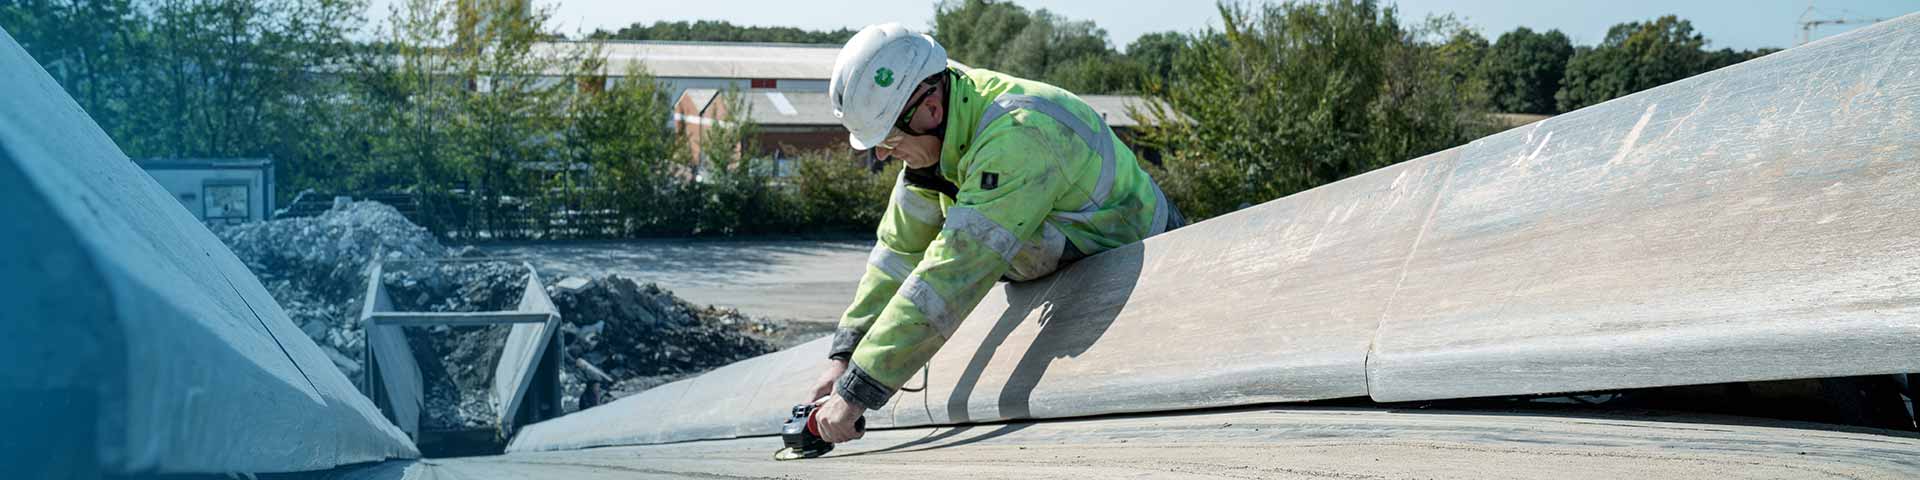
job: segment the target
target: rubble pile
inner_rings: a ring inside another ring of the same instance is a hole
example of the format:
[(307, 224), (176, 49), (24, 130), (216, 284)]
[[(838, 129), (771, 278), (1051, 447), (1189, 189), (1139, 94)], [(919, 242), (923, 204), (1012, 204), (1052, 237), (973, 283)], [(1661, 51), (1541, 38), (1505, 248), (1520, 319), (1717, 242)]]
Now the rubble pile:
[(710, 307), (696, 307), (652, 283), (643, 284), (614, 274), (596, 278), (567, 278), (549, 285), (549, 293), (564, 319), (562, 331), (568, 358), (584, 361), (588, 366), (567, 362), (562, 377), (565, 409), (576, 410), (587, 385), (600, 376), (589, 369), (605, 373), (614, 380), (611, 385), (602, 385), (596, 391), (605, 393), (606, 398), (587, 400), (593, 404), (634, 393), (693, 374), (774, 351), (786, 328), (780, 323), (748, 317), (735, 310)]
[[(561, 375), (565, 411), (577, 410), (584, 394), (591, 406), (798, 342), (800, 336), (820, 333), (806, 329), (790, 330), (784, 323), (752, 318), (733, 309), (694, 306), (657, 285), (610, 275), (590, 278), (543, 279), (564, 320), (560, 333), (566, 354)], [(261, 280), (298, 326), (318, 343), (350, 378), (358, 384), (365, 374), (359, 362), (366, 346), (359, 323), (368, 265), (377, 255), (389, 261), (473, 257), (480, 253), (471, 247), (451, 250), (391, 207), (374, 202), (358, 202), (315, 216), (224, 227), (215, 232)], [(406, 328), (427, 386), (427, 404), (422, 426), (432, 429), (485, 427), (497, 418), (490, 394), (493, 371), (510, 326), (439, 327)], [(426, 312), (506, 311), (517, 308), (529, 271), (514, 261), (461, 261), (457, 262), (387, 262), (381, 279), (396, 310)]]
[(364, 333), (357, 324), (366, 283), (366, 268), (377, 253), (388, 259), (443, 258), (455, 253), (440, 244), (427, 230), (412, 223), (393, 208), (376, 202), (356, 202), (313, 217), (283, 219), (217, 228), (215, 234), (251, 269), (301, 330), (318, 343), (346, 374), (358, 384), (363, 374), (359, 361), (365, 348)]
[[(498, 418), (491, 394), (493, 373), (510, 328), (507, 324), (481, 327), (417, 327), (404, 329), (417, 363), (421, 368), (427, 403), (421, 425), (430, 430), (488, 427)], [(517, 308), (530, 272), (521, 263), (508, 261), (463, 261), (455, 262), (388, 263), (383, 269), (382, 280), (395, 310), (414, 312), (459, 312), (510, 311)]]

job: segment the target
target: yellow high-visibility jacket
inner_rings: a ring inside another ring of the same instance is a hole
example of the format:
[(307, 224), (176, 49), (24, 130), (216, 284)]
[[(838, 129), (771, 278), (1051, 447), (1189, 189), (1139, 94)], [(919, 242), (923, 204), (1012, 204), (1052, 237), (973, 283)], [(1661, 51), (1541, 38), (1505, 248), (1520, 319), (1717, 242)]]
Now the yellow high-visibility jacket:
[(1167, 230), (1171, 208), (1159, 188), (1095, 110), (1071, 93), (1060, 88), (991, 71), (956, 66), (951, 69), (947, 124), (939, 165), (901, 174), (878, 230), (878, 238), (853, 303), (841, 320), (829, 355), (850, 359), (849, 369), (835, 384), (835, 392), (870, 409), (882, 407), (896, 390), (924, 366), (999, 279), (1028, 280), (1044, 276), (1057, 268), (1065, 251), (1093, 255)]

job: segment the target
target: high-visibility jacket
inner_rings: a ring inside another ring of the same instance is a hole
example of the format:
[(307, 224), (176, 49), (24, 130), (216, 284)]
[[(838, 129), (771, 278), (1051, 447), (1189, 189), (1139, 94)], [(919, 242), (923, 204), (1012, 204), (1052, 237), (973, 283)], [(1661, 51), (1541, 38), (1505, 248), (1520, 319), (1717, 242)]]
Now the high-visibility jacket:
[(854, 300), (839, 324), (830, 355), (850, 357), (850, 367), (835, 385), (836, 392), (870, 409), (884, 405), (894, 392), (924, 366), (999, 279), (1028, 280), (1053, 272), (1068, 249), (1089, 255), (1138, 241), (1167, 229), (1171, 210), (1162, 192), (1097, 112), (1072, 93), (1053, 86), (992, 71), (955, 66), (952, 70), (945, 135), (938, 167), (902, 172), (878, 230), (878, 239)]

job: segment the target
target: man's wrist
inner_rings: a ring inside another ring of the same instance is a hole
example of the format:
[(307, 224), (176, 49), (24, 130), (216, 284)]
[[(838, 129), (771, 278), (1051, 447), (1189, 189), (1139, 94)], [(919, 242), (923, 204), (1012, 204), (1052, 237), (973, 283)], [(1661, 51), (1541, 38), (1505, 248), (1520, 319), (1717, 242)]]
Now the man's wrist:
[(851, 403), (870, 410), (874, 410), (884, 406), (893, 394), (895, 389), (889, 387), (868, 375), (859, 365), (850, 362), (846, 370), (834, 385), (834, 393)]

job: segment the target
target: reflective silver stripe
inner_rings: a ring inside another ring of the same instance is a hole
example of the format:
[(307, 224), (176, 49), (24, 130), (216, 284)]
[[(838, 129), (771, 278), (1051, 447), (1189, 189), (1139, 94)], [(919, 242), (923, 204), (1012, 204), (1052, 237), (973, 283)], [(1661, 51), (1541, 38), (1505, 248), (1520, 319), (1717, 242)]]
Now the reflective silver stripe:
[(892, 203), (909, 217), (924, 224), (931, 225), (938, 225), (942, 223), (942, 215), (938, 203), (932, 200), (913, 193), (904, 179), (904, 171), (897, 180), (893, 190)]
[(950, 209), (945, 228), (965, 232), (984, 242), (988, 248), (1000, 254), (1003, 259), (1010, 263), (1021, 247), (1020, 241), (1015, 234), (987, 216), (970, 207), (955, 207)]
[(1027, 281), (1039, 278), (1057, 270), (1067, 242), (1063, 232), (1051, 222), (1044, 222), (1039, 235), (1033, 242), (1023, 242), (1020, 251), (1013, 259), (1011, 267), (1005, 277), (1014, 281)]
[(900, 289), (901, 294), (915, 305), (925, 317), (928, 323), (933, 326), (942, 338), (950, 338), (952, 334), (957, 328), (961, 319), (956, 317), (949, 311), (946, 300), (929, 284), (921, 280), (918, 275), (910, 275)]
[(911, 256), (893, 251), (883, 243), (876, 243), (872, 250), (868, 259), (868, 263), (895, 280), (904, 279), (911, 273), (915, 265)]
[(990, 123), (1014, 109), (1025, 109), (1043, 114), (1073, 130), (1088, 147), (1096, 151), (1102, 158), (1101, 172), (1093, 192), (1082, 210), (1090, 212), (1097, 209), (1106, 202), (1112, 190), (1117, 170), (1114, 141), (1109, 128), (1104, 121), (1097, 123), (1097, 129), (1055, 102), (1041, 97), (1018, 94), (1002, 94), (991, 103), (977, 125), (974, 137), (978, 138)]

